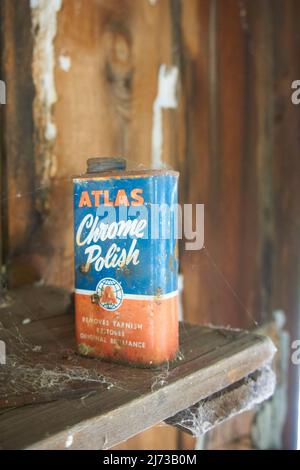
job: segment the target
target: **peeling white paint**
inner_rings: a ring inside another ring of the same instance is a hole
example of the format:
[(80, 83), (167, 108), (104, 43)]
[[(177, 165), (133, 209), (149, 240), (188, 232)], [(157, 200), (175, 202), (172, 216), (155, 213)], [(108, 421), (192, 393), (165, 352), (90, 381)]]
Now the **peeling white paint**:
[(177, 97), (177, 85), (179, 73), (178, 67), (174, 66), (167, 66), (166, 64), (162, 64), (159, 69), (158, 78), (158, 92), (155, 100), (153, 106), (152, 142), (152, 164), (154, 168), (160, 168), (162, 164), (163, 136), (162, 109), (174, 109), (178, 106)]
[(71, 434), (69, 434), (66, 440), (65, 444), (65, 448), (69, 448), (73, 443), (73, 435)]
[(51, 165), (49, 172), (49, 174), (50, 178), (54, 178), (57, 174), (58, 168), (58, 159), (56, 155), (54, 154), (52, 154)]
[(47, 3), (47, 2), (52, 6), (50, 7), (54, 9), (57, 11), (61, 9), (62, 4), (62, 0), (50, 0), (52, 1), (46, 0), (30, 0), (30, 5), (31, 9), (34, 9), (40, 7), (43, 3)]
[(55, 84), (55, 55), (54, 42), (57, 32), (57, 15), (62, 6), (62, 0), (30, 0), (33, 41), (33, 56), (32, 60), (33, 78), (35, 89), (35, 97), (33, 105), (33, 112), (35, 131), (35, 152), (38, 158), (36, 159), (37, 169), (41, 184), (46, 186), (49, 182), (52, 156), (52, 147), (57, 134), (55, 123), (53, 121), (53, 106), (57, 100)]
[(51, 122), (47, 122), (45, 132), (45, 139), (48, 141), (54, 140), (57, 134), (57, 131), (56, 126), (53, 122), (49, 121)]
[(30, 8), (32, 9), (37, 8), (39, 4), (39, 0), (30, 0)]
[(0, 80), (0, 105), (5, 105), (6, 103), (6, 85), (4, 81), (2, 80)]
[[(38, 99), (39, 99), (44, 107), (45, 112), (50, 114), (52, 105), (56, 102), (57, 98), (54, 79), (54, 69), (55, 65), (54, 54), (54, 47), (53, 42), (57, 32), (57, 13), (60, 9), (62, 4), (61, 0), (56, 0), (52, 2), (48, 0), (31, 0), (32, 16), (32, 23), (34, 35), (33, 60), (33, 77)], [(48, 116), (48, 120), (51, 120), (51, 116)]]
[(63, 71), (68, 72), (70, 70), (71, 64), (71, 58), (68, 56), (62, 54), (59, 56), (58, 63), (59, 61), (59, 66)]

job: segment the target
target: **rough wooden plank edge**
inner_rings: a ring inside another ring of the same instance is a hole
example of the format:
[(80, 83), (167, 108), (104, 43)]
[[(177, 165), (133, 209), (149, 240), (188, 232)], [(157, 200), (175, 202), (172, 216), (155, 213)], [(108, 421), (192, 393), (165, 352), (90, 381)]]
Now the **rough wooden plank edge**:
[(265, 366), (234, 384), (197, 403), (191, 407), (178, 413), (174, 416), (164, 421), (168, 424), (175, 426), (184, 431), (196, 437), (199, 437), (223, 422), (243, 412), (251, 409), (271, 397), (274, 393), (276, 382), (276, 377), (274, 372), (270, 366)]
[[(271, 360), (275, 352), (275, 347), (269, 338), (256, 336), (257, 340), (243, 350), (231, 356), (230, 361), (226, 358), (209, 367), (193, 373), (156, 391), (139, 396), (120, 407), (104, 415), (95, 415), (76, 424), (44, 438), (37, 442), (30, 442), (30, 436), (22, 436), (23, 441), (22, 448), (33, 449), (58, 449), (62, 448), (75, 449), (108, 449), (168, 418), (174, 414), (209, 396), (212, 389), (218, 391), (240, 380)], [(58, 401), (45, 406), (35, 407), (40, 419), (47, 420), (47, 415), (66, 413), (66, 406), (75, 406), (63, 401)], [(93, 406), (87, 398), (85, 406)], [(30, 417), (30, 408), (27, 413)]]

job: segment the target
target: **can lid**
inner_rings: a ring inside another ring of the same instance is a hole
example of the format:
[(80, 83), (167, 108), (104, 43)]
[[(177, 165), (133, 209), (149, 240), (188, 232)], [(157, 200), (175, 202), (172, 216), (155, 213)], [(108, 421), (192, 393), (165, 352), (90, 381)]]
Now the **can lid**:
[(124, 158), (118, 157), (92, 157), (94, 158), (89, 158), (87, 161), (87, 173), (94, 173), (110, 171), (115, 170), (125, 170), (126, 168), (126, 161)]

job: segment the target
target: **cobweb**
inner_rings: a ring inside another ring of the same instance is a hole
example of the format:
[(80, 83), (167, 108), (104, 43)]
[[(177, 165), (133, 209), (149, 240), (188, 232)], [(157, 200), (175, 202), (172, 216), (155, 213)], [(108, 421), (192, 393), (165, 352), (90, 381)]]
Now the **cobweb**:
[(54, 352), (43, 352), (42, 346), (32, 344), (26, 340), (17, 327), (7, 329), (2, 326), (0, 328), (0, 336), (5, 339), (7, 349), (11, 352), (7, 355), (6, 364), (0, 367), (0, 409), (15, 406), (21, 406), (35, 402), (51, 401), (63, 397), (74, 397), (82, 395), (87, 391), (100, 387), (110, 389), (114, 384), (92, 367), (84, 367), (78, 364), (79, 358), (75, 350), (62, 348)]
[(206, 399), (202, 400), (188, 409), (182, 411), (166, 421), (168, 423), (174, 425), (196, 437), (201, 436), (223, 422), (245, 411), (252, 409), (273, 395), (276, 383), (276, 376), (270, 365), (266, 365), (247, 377), (227, 388), (218, 392)]

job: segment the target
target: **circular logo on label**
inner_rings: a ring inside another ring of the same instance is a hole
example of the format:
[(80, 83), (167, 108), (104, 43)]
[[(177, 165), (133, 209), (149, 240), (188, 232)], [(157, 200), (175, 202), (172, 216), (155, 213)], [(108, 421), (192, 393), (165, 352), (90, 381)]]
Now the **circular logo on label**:
[(97, 285), (96, 291), (99, 297), (99, 305), (106, 310), (111, 311), (115, 310), (121, 306), (123, 299), (123, 291), (122, 287), (119, 282), (112, 278), (103, 278)]

